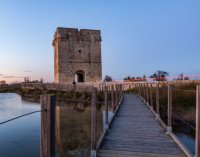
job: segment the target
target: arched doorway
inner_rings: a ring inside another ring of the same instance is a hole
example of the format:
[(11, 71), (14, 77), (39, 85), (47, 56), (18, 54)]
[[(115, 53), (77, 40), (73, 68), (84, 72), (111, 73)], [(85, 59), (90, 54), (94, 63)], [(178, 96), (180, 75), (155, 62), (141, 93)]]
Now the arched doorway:
[(85, 82), (85, 75), (84, 71), (80, 70), (78, 70), (75, 74), (75, 82)]

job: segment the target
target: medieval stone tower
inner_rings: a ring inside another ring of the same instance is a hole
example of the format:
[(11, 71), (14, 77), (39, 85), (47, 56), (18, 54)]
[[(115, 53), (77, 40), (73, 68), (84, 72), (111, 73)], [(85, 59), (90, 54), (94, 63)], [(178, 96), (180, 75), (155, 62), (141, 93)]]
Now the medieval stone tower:
[(102, 75), (101, 52), (101, 40), (100, 31), (98, 30), (93, 30), (83, 29), (79, 30), (75, 28), (62, 28), (58, 27), (54, 35), (53, 45), (54, 47), (54, 81), (57, 83), (65, 83), (69, 82), (72, 83), (73, 81), (80, 82), (98, 82), (102, 80)]

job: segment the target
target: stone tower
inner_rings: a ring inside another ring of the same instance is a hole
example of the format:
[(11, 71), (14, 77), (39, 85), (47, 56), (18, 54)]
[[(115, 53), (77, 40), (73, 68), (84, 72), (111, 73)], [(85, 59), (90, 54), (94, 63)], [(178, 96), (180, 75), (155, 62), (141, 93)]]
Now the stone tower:
[(54, 81), (57, 83), (68, 83), (66, 82), (72, 83), (73, 81), (80, 82), (98, 82), (102, 80), (102, 74), (101, 51), (101, 41), (100, 30), (95, 30), (83, 29), (79, 30), (75, 28), (64, 28), (58, 27), (54, 35), (53, 45), (54, 49)]

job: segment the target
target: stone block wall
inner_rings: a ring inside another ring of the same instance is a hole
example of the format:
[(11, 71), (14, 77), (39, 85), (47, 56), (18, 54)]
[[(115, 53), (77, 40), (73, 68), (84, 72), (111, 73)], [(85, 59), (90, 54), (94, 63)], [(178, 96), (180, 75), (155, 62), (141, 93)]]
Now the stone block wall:
[(54, 79), (56, 83), (60, 83), (73, 82), (75, 79), (75, 75), (77, 71), (83, 71), (84, 73), (84, 82), (98, 82), (102, 80), (102, 73), (101, 50), (101, 39), (100, 32), (99, 30), (95, 30), (83, 29), (79, 30), (74, 28), (62, 28), (58, 27), (54, 35), (53, 45), (54, 47)]

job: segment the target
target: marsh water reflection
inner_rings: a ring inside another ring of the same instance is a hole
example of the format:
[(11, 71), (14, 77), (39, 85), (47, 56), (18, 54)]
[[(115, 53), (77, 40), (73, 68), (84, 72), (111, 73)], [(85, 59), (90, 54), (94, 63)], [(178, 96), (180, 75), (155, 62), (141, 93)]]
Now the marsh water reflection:
[[(14, 121), (0, 125), (0, 157), (25, 157), (29, 156), (30, 157), (39, 157), (40, 131), (40, 113), (38, 113), (25, 117), (23, 117)], [(11, 118), (33, 111), (40, 110), (40, 106), (38, 103), (34, 103), (25, 101), (23, 101), (19, 95), (12, 93), (8, 93), (4, 94), (0, 94), (0, 122), (2, 122)]]
[(190, 151), (194, 156), (195, 152), (195, 130), (191, 128), (184, 124), (180, 124), (173, 127), (175, 128), (173, 130), (176, 135), (181, 141)]
[[(91, 125), (91, 111), (90, 104), (77, 102), (69, 102), (65, 103), (61, 102), (63, 103), (58, 103), (56, 106), (56, 137), (57, 147), (58, 153), (60, 157), (77, 156), (85, 157), (90, 155)], [(105, 126), (105, 114), (103, 110), (103, 105), (99, 105), (97, 109), (97, 138), (100, 136)], [(112, 111), (110, 111), (109, 114), (109, 119), (111, 119), (112, 115)]]
[[(60, 102), (56, 104), (56, 157), (73, 157), (75, 156), (86, 157), (90, 155), (90, 151), (91, 121), (91, 114), (90, 103), (74, 102)], [(40, 112), (32, 115), (18, 119), (14, 121), (1, 125), (0, 126), (0, 156), (5, 157), (28, 157), (39, 157), (40, 133)], [(37, 110), (40, 110), (40, 104), (23, 101), (19, 95), (12, 93), (7, 94), (0, 94), (0, 122), (23, 114)], [(99, 137), (102, 131), (105, 126), (105, 121), (104, 104), (98, 104), (97, 109), (97, 138)], [(113, 114), (111, 110), (109, 113), (109, 118), (110, 120)]]

